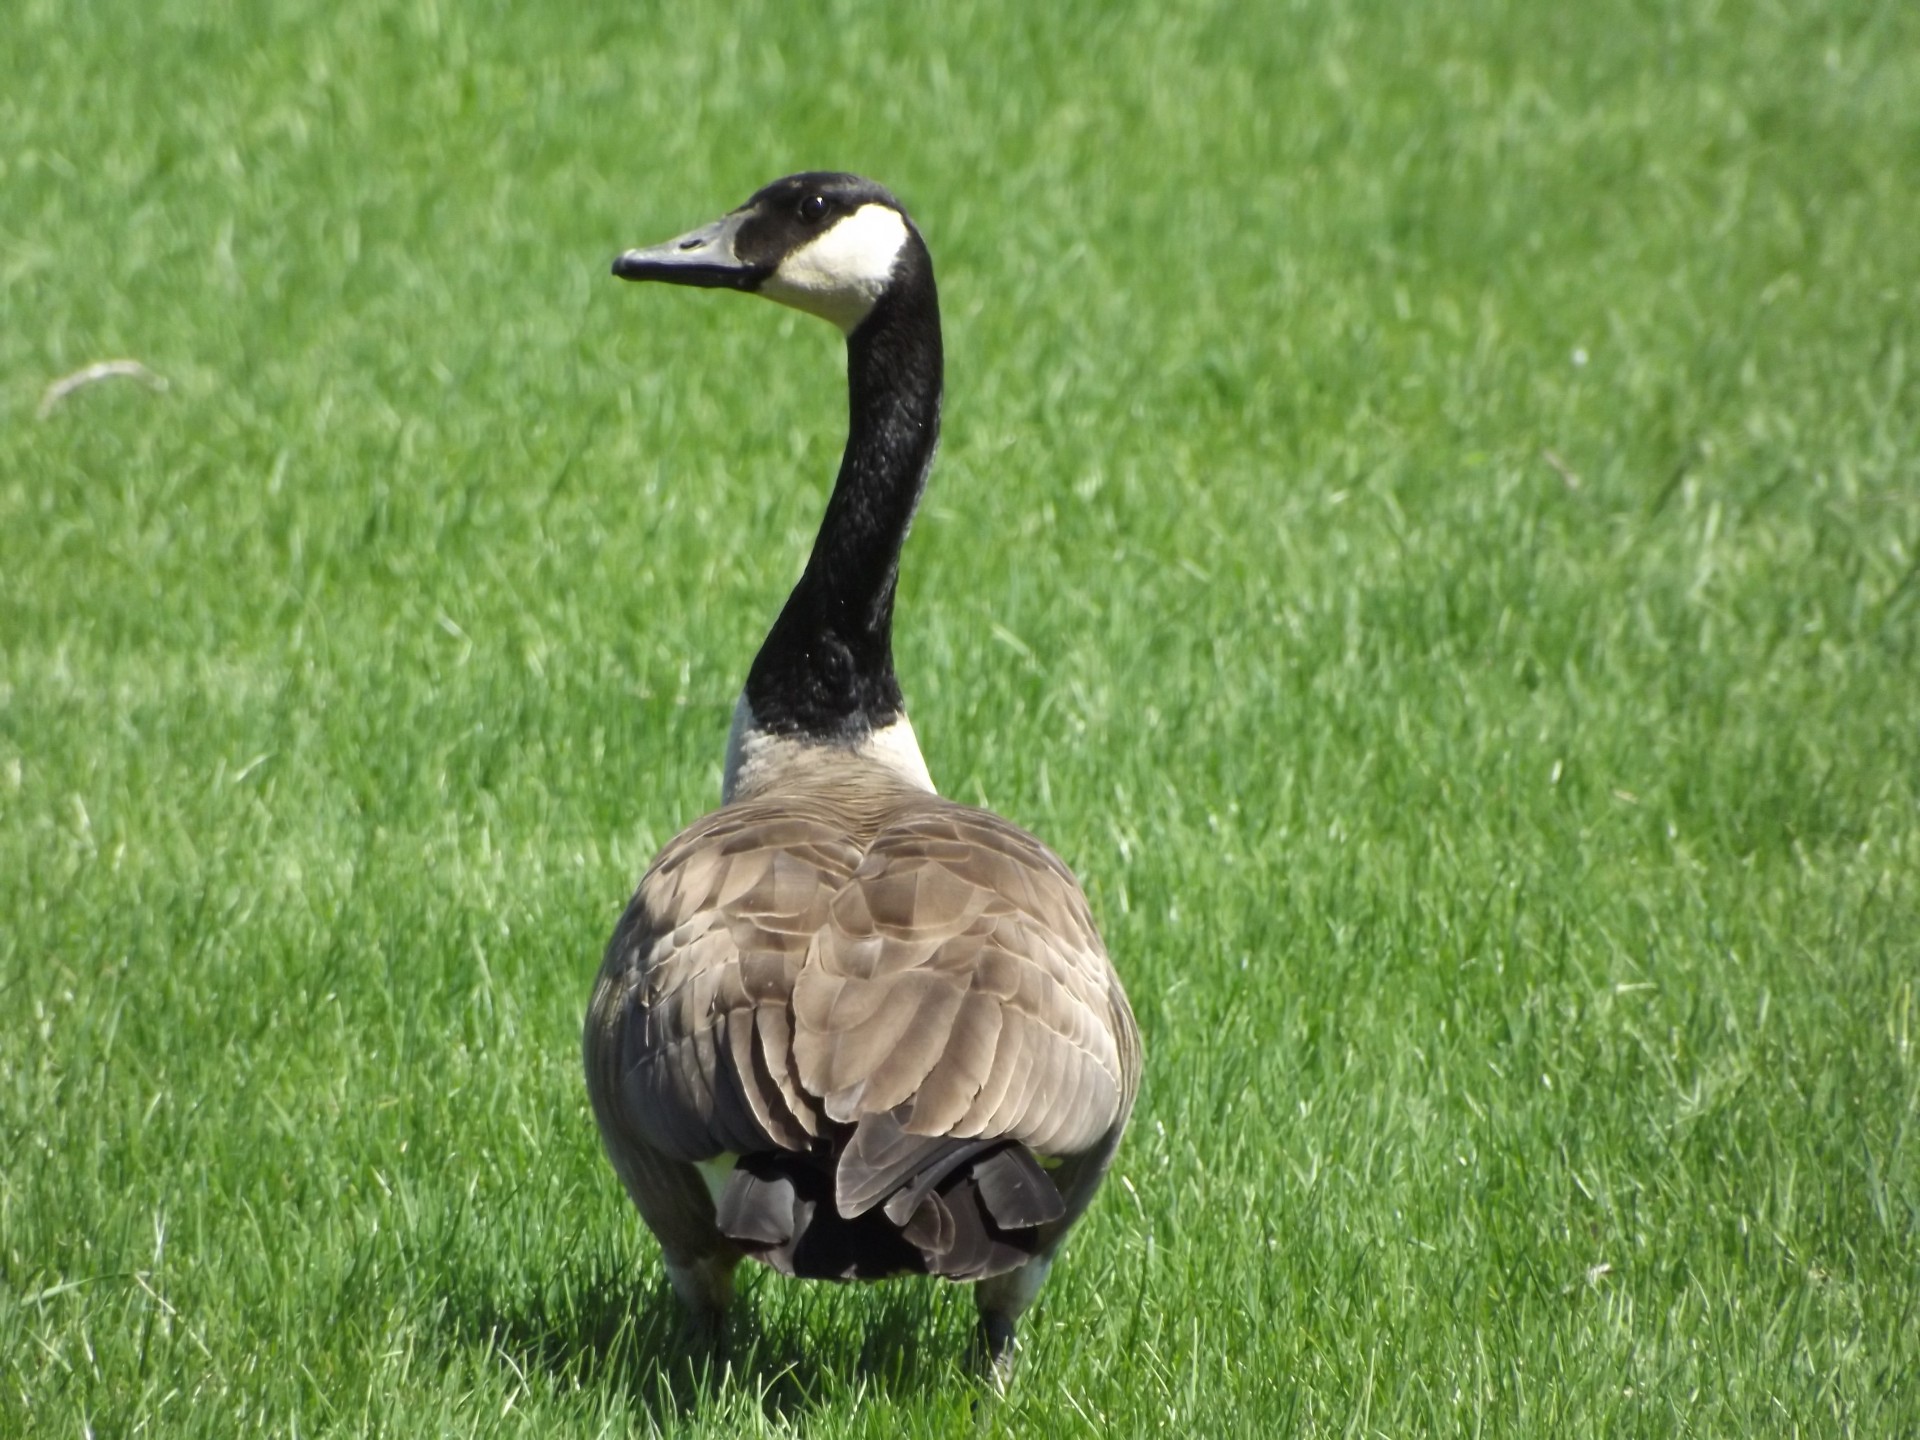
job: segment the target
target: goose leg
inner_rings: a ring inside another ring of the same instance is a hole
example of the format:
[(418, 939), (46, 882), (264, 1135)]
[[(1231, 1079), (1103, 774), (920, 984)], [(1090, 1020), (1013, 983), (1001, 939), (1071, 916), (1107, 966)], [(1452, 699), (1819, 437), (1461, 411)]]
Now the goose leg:
[(737, 1254), (723, 1252), (681, 1260), (668, 1255), (665, 1259), (665, 1268), (672, 1287), (687, 1311), (691, 1338), (695, 1346), (710, 1353), (719, 1353), (724, 1345), (726, 1313), (734, 1295), (734, 1271), (738, 1261)]
[(974, 1356), (978, 1367), (997, 1390), (1004, 1392), (1011, 1380), (1015, 1354), (1017, 1323), (1039, 1292), (1050, 1270), (1051, 1255), (1034, 1257), (1018, 1269), (975, 1283), (975, 1298), (978, 1316)]

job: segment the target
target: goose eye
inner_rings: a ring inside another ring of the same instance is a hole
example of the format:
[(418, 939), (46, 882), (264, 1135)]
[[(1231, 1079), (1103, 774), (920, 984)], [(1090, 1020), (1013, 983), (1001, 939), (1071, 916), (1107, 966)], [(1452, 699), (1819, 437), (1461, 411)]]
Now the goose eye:
[(823, 217), (827, 209), (827, 203), (823, 195), (813, 194), (804, 198), (799, 204), (798, 212), (803, 221), (816, 222)]

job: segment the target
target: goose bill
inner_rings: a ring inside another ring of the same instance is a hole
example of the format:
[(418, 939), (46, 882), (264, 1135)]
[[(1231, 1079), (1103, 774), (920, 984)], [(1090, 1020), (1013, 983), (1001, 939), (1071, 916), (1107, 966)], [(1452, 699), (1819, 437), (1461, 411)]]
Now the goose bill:
[(651, 280), (703, 288), (755, 289), (765, 277), (766, 271), (741, 259), (735, 250), (738, 233), (749, 212), (737, 211), (658, 245), (628, 250), (615, 259), (611, 273), (620, 278), (636, 281)]

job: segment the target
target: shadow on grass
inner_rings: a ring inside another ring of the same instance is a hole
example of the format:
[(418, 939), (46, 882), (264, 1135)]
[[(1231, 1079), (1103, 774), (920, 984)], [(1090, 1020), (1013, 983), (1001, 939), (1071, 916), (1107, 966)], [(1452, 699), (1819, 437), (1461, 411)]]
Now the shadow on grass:
[(824, 1304), (765, 1304), (769, 1286), (800, 1283), (775, 1279), (742, 1285), (722, 1347), (707, 1346), (694, 1337), (678, 1300), (663, 1280), (649, 1285), (590, 1264), (560, 1277), (539, 1293), (489, 1294), (479, 1285), (447, 1296), (444, 1321), (457, 1344), (484, 1346), (522, 1374), (546, 1373), (564, 1389), (619, 1393), (663, 1428), (723, 1405), (729, 1397), (749, 1399), (770, 1419), (794, 1419), (838, 1398), (873, 1392), (910, 1403), (973, 1388), (962, 1372), (960, 1347), (944, 1335), (927, 1281), (862, 1286), (857, 1324), (837, 1323)]

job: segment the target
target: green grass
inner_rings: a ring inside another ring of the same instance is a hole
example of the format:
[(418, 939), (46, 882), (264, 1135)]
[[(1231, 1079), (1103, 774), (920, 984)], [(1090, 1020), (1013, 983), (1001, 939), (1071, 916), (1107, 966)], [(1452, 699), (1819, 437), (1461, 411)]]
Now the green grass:
[[(858, 1291), (750, 1279), (736, 1373), (688, 1375), (655, 1254), (599, 1152), (577, 1067), (577, 1030), (602, 941), (653, 848), (712, 802), (729, 704), (818, 515), (843, 416), (837, 339), (821, 324), (746, 300), (616, 286), (609, 256), (701, 221), (789, 168), (853, 167), (895, 186), (932, 240), (948, 314), (946, 446), (906, 560), (898, 661), (935, 776), (1045, 835), (1083, 875), (1146, 1032), (1147, 1088), (1113, 1178), (1027, 1325), (1022, 1376), (994, 1422), (1011, 1435), (1898, 1435), (1920, 1422), (1920, 10), (1901, 4), (1100, 5), (613, 7), (14, 1), (0, 52), (0, 1339), (0, 1435), (941, 1434), (968, 1430), (967, 1296), (905, 1283)], [(36, 419), (50, 381), (124, 355), (168, 381), (90, 385)]]

